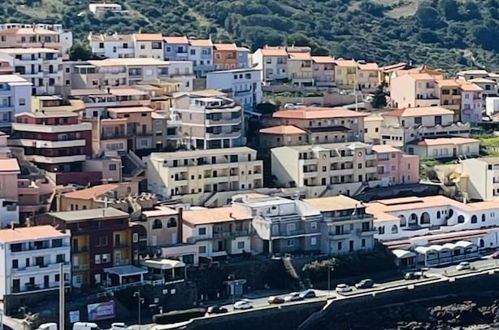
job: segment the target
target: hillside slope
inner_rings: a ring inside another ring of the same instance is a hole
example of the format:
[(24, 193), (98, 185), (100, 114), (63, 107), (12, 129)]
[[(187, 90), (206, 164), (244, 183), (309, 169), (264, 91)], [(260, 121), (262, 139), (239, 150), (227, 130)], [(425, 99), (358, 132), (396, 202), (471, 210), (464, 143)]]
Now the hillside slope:
[(281, 44), (310, 45), (316, 54), (330, 53), (335, 56), (351, 57), (384, 63), (403, 61), (426, 64), (451, 71), (468, 66), (478, 66), (493, 70), (499, 69), (499, 0), (251, 0), (115, 0), (129, 11), (127, 15), (107, 15), (101, 19), (96, 19), (87, 11), (90, 0), (2, 0), (3, 7), (0, 11), (0, 21), (15, 22), (62, 22), (66, 28), (72, 29), (78, 38), (84, 38), (88, 32), (161, 32), (165, 34), (185, 34), (195, 37), (210, 37), (219, 41), (235, 41), (254, 49), (266, 44), (273, 45)]

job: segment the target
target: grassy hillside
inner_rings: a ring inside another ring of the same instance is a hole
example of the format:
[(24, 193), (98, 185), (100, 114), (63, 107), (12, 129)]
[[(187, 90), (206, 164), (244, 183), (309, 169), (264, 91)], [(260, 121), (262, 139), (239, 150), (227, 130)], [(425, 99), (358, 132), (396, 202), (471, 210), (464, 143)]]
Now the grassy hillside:
[(451, 71), (470, 66), (483, 67), (494, 70), (499, 69), (499, 0), (251, 0), (115, 0), (129, 11), (128, 15), (109, 15), (98, 20), (87, 11), (89, 0), (3, 0), (0, 12), (0, 21), (25, 21), (62, 22), (66, 27), (74, 30), (78, 38), (83, 38), (89, 32), (132, 32), (136, 31), (151, 32), (159, 31), (165, 34), (184, 34), (201, 37), (210, 37), (219, 41), (236, 41), (254, 49), (266, 44), (273, 45), (281, 44), (310, 45), (316, 54), (330, 53), (335, 56), (350, 57), (383, 63), (402, 61), (412, 61), (418, 64), (426, 64)]

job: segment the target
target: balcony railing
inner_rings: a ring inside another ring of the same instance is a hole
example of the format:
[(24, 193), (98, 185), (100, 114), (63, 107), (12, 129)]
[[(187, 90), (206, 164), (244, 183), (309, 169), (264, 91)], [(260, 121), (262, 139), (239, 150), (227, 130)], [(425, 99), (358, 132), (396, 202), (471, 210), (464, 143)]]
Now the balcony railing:
[(233, 232), (227, 231), (217, 232), (213, 232), (213, 238), (218, 239), (224, 238), (228, 238), (242, 236), (247, 236), (249, 235), (249, 231), (247, 230), (240, 230), (238, 231), (231, 231)]

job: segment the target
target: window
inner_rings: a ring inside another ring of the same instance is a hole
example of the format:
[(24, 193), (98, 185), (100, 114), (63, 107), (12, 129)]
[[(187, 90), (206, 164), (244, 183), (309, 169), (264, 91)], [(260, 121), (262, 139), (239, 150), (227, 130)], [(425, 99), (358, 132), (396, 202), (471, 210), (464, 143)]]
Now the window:
[(161, 229), (162, 227), (162, 223), (160, 219), (154, 219), (152, 226), (152, 229)]
[(459, 215), (458, 218), (458, 223), (462, 224), (463, 223), (465, 222), (465, 219), (463, 215)]
[(138, 233), (133, 233), (132, 237), (133, 241), (133, 243), (137, 243), (138, 241), (139, 236)]
[(204, 227), (200, 227), (202, 228), (198, 228), (198, 234), (201, 235), (206, 235), (206, 228)]
[(64, 263), (65, 261), (65, 255), (63, 254), (59, 254), (57, 255), (56, 256), (56, 263)]
[(482, 214), (481, 219), (482, 222), (485, 222), (486, 221), (486, 217), (485, 214)]
[(316, 237), (312, 237), (310, 241), (310, 244), (313, 246), (317, 245), (317, 239)]
[(245, 247), (245, 243), (244, 241), (241, 241), (237, 242), (237, 248), (240, 249), (244, 249)]
[(26, 101), (25, 98), (20, 98), (19, 101), (19, 106), (24, 106), (26, 105)]
[(415, 117), (414, 119), (414, 123), (417, 125), (421, 125), (422, 123), (422, 117)]
[(290, 247), (294, 246), (295, 244), (294, 240), (291, 239), (287, 241), (287, 246)]
[(310, 224), (310, 228), (314, 230), (317, 229), (317, 222), (311, 222)]
[(52, 242), (52, 247), (54, 248), (58, 247), (62, 247), (62, 239), (53, 239)]
[(100, 236), (98, 239), (98, 244), (95, 246), (100, 247), (104, 247), (108, 245), (108, 237), (106, 236)]
[(18, 267), (18, 261), (17, 259), (13, 259), (12, 262), (12, 267), (13, 269), (17, 269)]
[(296, 224), (294, 223), (289, 224), (287, 226), (287, 230), (288, 232), (292, 232), (296, 230)]
[(44, 266), (44, 257), (36, 257), (35, 260), (35, 265), (38, 266)]
[(177, 227), (177, 222), (175, 218), (171, 217), (168, 220), (167, 224), (167, 228), (170, 228)]
[(97, 254), (96, 256), (95, 254), (95, 264), (100, 264), (101, 262), (101, 255)]
[(101, 263), (107, 263), (111, 261), (110, 254), (102, 254), (101, 259)]
[(199, 253), (201, 254), (205, 254), (206, 252), (206, 246), (199, 246)]
[(398, 233), (398, 229), (397, 225), (393, 225), (391, 229), (391, 233), (393, 234), (397, 234)]
[(342, 250), (342, 242), (338, 242), (337, 245), (337, 250), (340, 251)]
[(361, 241), (361, 247), (365, 247), (366, 245), (366, 241), (367, 240), (363, 239)]
[(476, 224), (478, 220), (477, 221), (477, 216), (475, 215), (474, 214), (471, 218), (471, 222), (472, 224)]
[(116, 171), (117, 169), (117, 165), (115, 164), (110, 164), (109, 166), (109, 170), (112, 171)]

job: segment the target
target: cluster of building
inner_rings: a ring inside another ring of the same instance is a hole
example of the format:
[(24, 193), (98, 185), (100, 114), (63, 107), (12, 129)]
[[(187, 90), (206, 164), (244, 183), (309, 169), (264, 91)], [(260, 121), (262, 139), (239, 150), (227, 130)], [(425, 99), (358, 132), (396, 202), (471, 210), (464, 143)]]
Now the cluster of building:
[[(30, 295), (57, 289), (61, 280), (76, 290), (92, 287), (111, 292), (132, 285), (152, 284), (173, 287), (185, 283), (185, 269), (231, 255), (248, 254), (278, 255), (308, 252), (327, 256), (371, 250), (378, 240), (392, 250), (401, 266), (438, 265), (474, 257), (483, 249), (498, 248), (496, 218), (499, 213), (499, 159), (480, 158), (480, 141), (470, 138), (471, 124), (481, 121), (485, 103), (497, 93), (497, 75), (475, 71), (462, 72), (454, 79), (428, 67), (414, 68), (404, 64), (381, 67), (374, 63), (311, 55), (310, 47), (265, 47), (252, 53), (244, 47), (185, 37), (138, 33), (127, 35), (89, 35), (89, 41), (96, 60), (68, 61), (67, 53), (72, 37), (59, 26), (7, 24), (0, 26), (0, 130), (6, 132), (0, 136), (0, 224), (1, 272), (0, 297)], [(258, 113), (255, 107), (263, 101), (263, 86), (280, 84), (295, 90), (314, 88), (321, 90), (347, 89), (369, 93), (383, 84), (390, 93), (387, 110), (355, 111), (347, 108), (312, 105), (280, 109), (271, 113)], [(474, 203), (461, 202), (442, 196), (395, 198), (361, 202), (363, 192), (405, 189), (418, 187), (420, 159), (460, 159), (460, 185), (468, 200), (482, 200)], [(109, 10), (122, 12), (122, 7), (92, 6), (97, 16)]]

